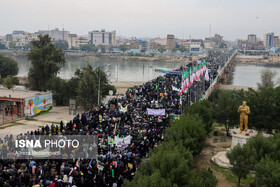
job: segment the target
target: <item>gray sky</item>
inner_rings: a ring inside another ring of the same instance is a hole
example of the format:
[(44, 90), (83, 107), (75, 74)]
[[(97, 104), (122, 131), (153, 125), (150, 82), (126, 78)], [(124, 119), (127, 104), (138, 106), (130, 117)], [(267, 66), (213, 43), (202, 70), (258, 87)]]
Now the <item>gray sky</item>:
[(226, 39), (246, 38), (248, 34), (254, 33), (263, 39), (263, 34), (267, 32), (273, 32), (279, 36), (280, 26), (277, 21), (280, 17), (280, 0), (0, 0), (0, 35), (4, 35), (10, 33), (14, 30), (22, 30), (32, 32), (39, 30), (57, 27), (61, 29), (64, 25), (65, 30), (81, 35), (85, 35), (91, 30), (97, 30), (104, 28), (107, 30), (116, 30), (118, 35), (127, 36), (146, 37), (166, 37), (167, 34), (173, 34), (177, 37), (186, 39), (190, 37), (195, 38), (203, 38), (209, 36), (209, 26), (211, 23), (212, 33), (220, 33)]

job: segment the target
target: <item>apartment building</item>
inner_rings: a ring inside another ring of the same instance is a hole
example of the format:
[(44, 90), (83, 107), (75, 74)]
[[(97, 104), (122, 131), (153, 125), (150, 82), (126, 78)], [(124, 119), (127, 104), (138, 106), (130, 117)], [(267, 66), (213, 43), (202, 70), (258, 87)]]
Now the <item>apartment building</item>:
[(89, 36), (88, 36), (90, 43), (96, 46), (101, 45), (116, 45), (116, 31), (106, 32), (105, 29), (100, 30), (102, 31), (95, 30), (88, 33)]

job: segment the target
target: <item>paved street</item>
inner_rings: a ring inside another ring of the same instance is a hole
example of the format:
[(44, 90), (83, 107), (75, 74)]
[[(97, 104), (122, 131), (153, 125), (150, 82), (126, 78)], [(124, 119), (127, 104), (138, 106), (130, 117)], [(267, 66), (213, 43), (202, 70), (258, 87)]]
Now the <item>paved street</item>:
[[(29, 131), (38, 129), (39, 127), (44, 126), (47, 124), (51, 125), (51, 122), (58, 122), (66, 120), (68, 122), (73, 119), (74, 115), (69, 115), (69, 108), (67, 107), (59, 107), (55, 106), (50, 112), (46, 114), (40, 115), (34, 118), (36, 120), (23, 120), (17, 121), (14, 123), (10, 123), (0, 126), (0, 134), (0, 138), (2, 138), (6, 136), (6, 134), (11, 134), (15, 135)], [(3, 128), (6, 127), (8, 128)]]

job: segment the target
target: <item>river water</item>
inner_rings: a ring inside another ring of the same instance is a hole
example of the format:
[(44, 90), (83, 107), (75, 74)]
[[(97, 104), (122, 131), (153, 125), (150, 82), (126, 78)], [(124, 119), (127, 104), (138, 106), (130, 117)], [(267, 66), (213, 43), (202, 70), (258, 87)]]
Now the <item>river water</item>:
[(276, 81), (279, 79), (280, 79), (280, 67), (267, 67), (258, 65), (246, 64), (236, 64), (231, 74), (229, 82), (230, 85), (242, 86), (257, 87), (257, 83), (261, 83), (261, 74), (263, 70), (268, 69), (276, 73), (276, 75), (273, 80)]
[[(132, 61), (116, 60), (99, 60), (99, 61), (87, 59), (80, 57), (67, 57), (65, 66), (61, 70), (58, 76), (64, 79), (69, 79), (74, 76), (76, 69), (86, 67), (89, 63), (94, 69), (101, 65), (105, 65), (104, 68), (109, 77), (111, 81), (147, 81), (157, 77), (165, 74), (154, 71), (154, 67), (166, 69), (175, 69), (184, 63), (160, 62)], [(261, 83), (261, 73), (263, 69), (268, 69), (276, 73), (274, 81), (280, 79), (280, 67), (267, 67), (258, 65), (246, 64), (236, 64), (230, 76), (228, 84), (233, 85), (240, 86), (244, 86), (257, 87), (257, 83)], [(31, 67), (31, 63), (24, 57), (19, 58), (13, 58), (18, 62), (19, 68), (19, 72), (18, 76), (23, 77), (28, 75), (29, 68)]]
[[(80, 57), (67, 57), (65, 66), (60, 70), (58, 76), (64, 79), (69, 79), (74, 76), (74, 74), (77, 68), (81, 68), (86, 67), (89, 63), (94, 69), (101, 65), (104, 65), (104, 69), (111, 81), (147, 81), (157, 77), (160, 75), (164, 75), (163, 73), (159, 73), (154, 71), (154, 67), (166, 69), (170, 70), (179, 67), (183, 63), (161, 62), (155, 62), (137, 61), (103, 60), (96, 61), (96, 60), (85, 59)], [(18, 76), (23, 77), (28, 75), (29, 68), (31, 67), (31, 63), (26, 58), (22, 57), (23, 58), (13, 58), (18, 62), (19, 68), (19, 72)]]

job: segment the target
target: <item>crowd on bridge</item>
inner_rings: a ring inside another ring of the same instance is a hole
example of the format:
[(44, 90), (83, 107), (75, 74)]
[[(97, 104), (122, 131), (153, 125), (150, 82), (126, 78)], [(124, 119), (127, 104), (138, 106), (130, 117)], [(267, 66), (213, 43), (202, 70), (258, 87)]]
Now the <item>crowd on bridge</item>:
[[(114, 98), (107, 103), (98, 108), (94, 108), (80, 115), (78, 114), (74, 119), (67, 123), (62, 122), (58, 125), (45, 126), (40, 129), (21, 134), (22, 135), (42, 135), (46, 134), (81, 135), (89, 134), (96, 135), (98, 139), (98, 155), (96, 159), (87, 159), (75, 160), (71, 159), (49, 160), (44, 159), (26, 160), (2, 159), (0, 162), (0, 186), (33, 186), (37, 187), (42, 186), (58, 187), (73, 186), (110, 186), (117, 187), (123, 184), (124, 179), (132, 180), (137, 170), (141, 164), (141, 159), (148, 156), (149, 150), (155, 148), (164, 138), (164, 134), (166, 129), (170, 124), (173, 115), (180, 115), (184, 106), (189, 105), (191, 101), (184, 105), (185, 100), (179, 92), (173, 89), (173, 87), (180, 88), (182, 79), (180, 75), (167, 74), (158, 77), (134, 89), (128, 89), (125, 95)], [(211, 72), (210, 77), (215, 78), (220, 64), (216, 62), (215, 58), (211, 57), (206, 58), (207, 66)], [(9, 149), (9, 143), (15, 139), (11, 136), (7, 136), (2, 140), (0, 140), (0, 149), (2, 154)], [(129, 138), (129, 144), (116, 145), (113, 140), (116, 138)], [(149, 115), (147, 111), (147, 107), (153, 111), (164, 109), (164, 115)], [(198, 62), (194, 62), (185, 66), (181, 66), (177, 71), (183, 71)], [(211, 85), (206, 81), (205, 85), (206, 89)], [(218, 56), (224, 53), (219, 52)]]

